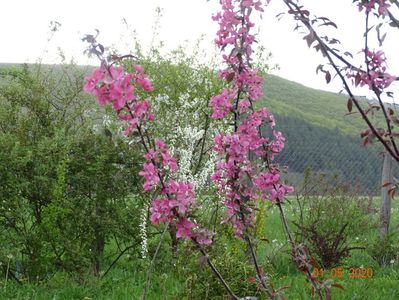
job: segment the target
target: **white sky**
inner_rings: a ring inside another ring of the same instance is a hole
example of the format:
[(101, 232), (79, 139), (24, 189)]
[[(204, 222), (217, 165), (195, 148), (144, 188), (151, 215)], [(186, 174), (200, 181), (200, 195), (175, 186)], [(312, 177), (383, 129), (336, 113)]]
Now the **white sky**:
[[(95, 27), (101, 31), (100, 40), (105, 45), (114, 45), (122, 52), (130, 48), (129, 33), (122, 21), (124, 17), (132, 29), (136, 30), (138, 36), (144, 46), (151, 42), (157, 6), (163, 9), (159, 36), (165, 43), (167, 49), (172, 49), (187, 40), (192, 45), (202, 34), (206, 34), (204, 47), (214, 50), (213, 41), (218, 25), (211, 20), (211, 15), (219, 9), (219, 0), (115, 0), (111, 1), (95, 0), (56, 0), (3, 0), (1, 4), (2, 14), (0, 21), (0, 35), (1, 39), (0, 62), (35, 62), (38, 58), (43, 57), (43, 62), (52, 63), (57, 61), (57, 47), (61, 48), (69, 59), (72, 55), (79, 64), (96, 63), (87, 59), (82, 53), (86, 45), (79, 40), (85, 33), (93, 33)], [(278, 22), (274, 15), (287, 10), (280, 0), (273, 0), (257, 24), (260, 28), (259, 42), (274, 55), (272, 62), (280, 65), (280, 70), (273, 73), (311, 87), (339, 92), (341, 85), (337, 78), (332, 84), (326, 85), (323, 75), (315, 75), (317, 64), (326, 63), (319, 53), (307, 47), (300, 34), (293, 31), (295, 24), (291, 17), (287, 16)], [(340, 39), (343, 46), (354, 54), (363, 48), (362, 36), (364, 25), (362, 15), (353, 4), (351, 0), (302, 0), (303, 5), (313, 14), (331, 18), (340, 28), (336, 31), (329, 30), (330, 35)], [(397, 75), (399, 71), (399, 30), (389, 32), (384, 48), (389, 61), (390, 73)], [(62, 23), (60, 30), (48, 44), (50, 20)]]

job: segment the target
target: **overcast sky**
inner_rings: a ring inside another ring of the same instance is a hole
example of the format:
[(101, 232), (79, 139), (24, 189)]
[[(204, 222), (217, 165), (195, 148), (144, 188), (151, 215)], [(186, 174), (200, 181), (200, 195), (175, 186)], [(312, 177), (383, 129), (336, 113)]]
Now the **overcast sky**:
[[(124, 18), (131, 29), (136, 31), (139, 39), (145, 47), (151, 43), (156, 7), (162, 8), (163, 14), (159, 36), (165, 43), (166, 49), (172, 49), (188, 40), (189, 45), (194, 43), (201, 34), (205, 34), (204, 48), (214, 49), (213, 41), (218, 25), (210, 19), (212, 15), (219, 9), (219, 0), (114, 0), (110, 1), (96, 0), (56, 0), (11, 0), (1, 2), (2, 14), (0, 21), (1, 45), (0, 62), (35, 62), (38, 58), (43, 57), (43, 61), (49, 63), (57, 62), (57, 47), (61, 48), (69, 58), (73, 56), (79, 64), (94, 64), (96, 61), (89, 61), (82, 53), (85, 46), (79, 39), (86, 33), (93, 33), (95, 28), (101, 31), (100, 39), (104, 45), (114, 45), (122, 52), (131, 50), (131, 36), (122, 20)], [(278, 22), (275, 16), (286, 9), (281, 0), (273, 0), (258, 23), (260, 29), (259, 42), (274, 54), (272, 62), (280, 66), (280, 70), (273, 73), (311, 87), (339, 92), (341, 85), (338, 80), (327, 86), (323, 77), (314, 73), (317, 65), (325, 62), (320, 54), (308, 48), (299, 33), (292, 31), (296, 24), (288, 15)], [(314, 15), (330, 17), (338, 26), (338, 30), (329, 30), (329, 34), (340, 39), (345, 49), (355, 54), (363, 48), (362, 34), (364, 26), (362, 15), (353, 4), (351, 0), (303, 0), (302, 2)], [(391, 73), (399, 72), (399, 29), (388, 34), (385, 48)], [(62, 25), (49, 44), (47, 41), (50, 35), (49, 27), (50, 21), (58, 21)]]

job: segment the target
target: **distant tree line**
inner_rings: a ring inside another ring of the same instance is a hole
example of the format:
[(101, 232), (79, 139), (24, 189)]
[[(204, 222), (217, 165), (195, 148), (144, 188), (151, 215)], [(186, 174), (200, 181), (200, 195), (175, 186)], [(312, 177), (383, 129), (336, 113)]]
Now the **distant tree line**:
[(360, 137), (346, 135), (337, 129), (318, 126), (312, 124), (294, 116), (286, 115), (277, 115), (276, 117), (279, 130), (283, 132), (286, 138), (286, 142), (285, 149), (277, 160), (282, 164), (288, 166), (290, 177), (298, 187), (302, 183), (304, 171), (309, 168), (312, 172), (323, 173), (338, 177), (351, 188), (356, 189), (365, 194), (377, 194), (380, 186), (382, 163), (382, 156), (379, 155), (378, 148), (371, 145), (363, 146)]

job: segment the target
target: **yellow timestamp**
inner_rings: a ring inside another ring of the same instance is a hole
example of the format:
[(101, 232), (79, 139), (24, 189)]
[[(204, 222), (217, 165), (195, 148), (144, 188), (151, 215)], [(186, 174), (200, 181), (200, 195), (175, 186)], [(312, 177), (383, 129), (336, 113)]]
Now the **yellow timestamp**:
[(373, 277), (374, 275), (373, 268), (369, 267), (352, 267), (348, 268), (340, 267), (336, 267), (331, 269), (318, 268), (314, 268), (312, 274), (312, 276), (316, 278), (321, 277), (327, 276), (332, 278), (335, 279), (342, 279), (346, 278), (353, 279), (369, 279)]

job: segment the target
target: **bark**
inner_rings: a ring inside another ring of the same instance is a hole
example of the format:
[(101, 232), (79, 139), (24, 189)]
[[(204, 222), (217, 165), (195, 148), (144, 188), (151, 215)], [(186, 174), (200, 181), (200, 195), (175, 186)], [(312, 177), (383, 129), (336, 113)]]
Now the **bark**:
[(388, 153), (384, 154), (384, 159), (382, 173), (382, 183), (381, 194), (380, 217), (380, 227), (379, 225), (381, 239), (383, 239), (389, 230), (391, 211), (391, 198), (392, 193), (390, 192), (393, 186), (393, 166), (392, 162), (393, 162), (392, 156)]

